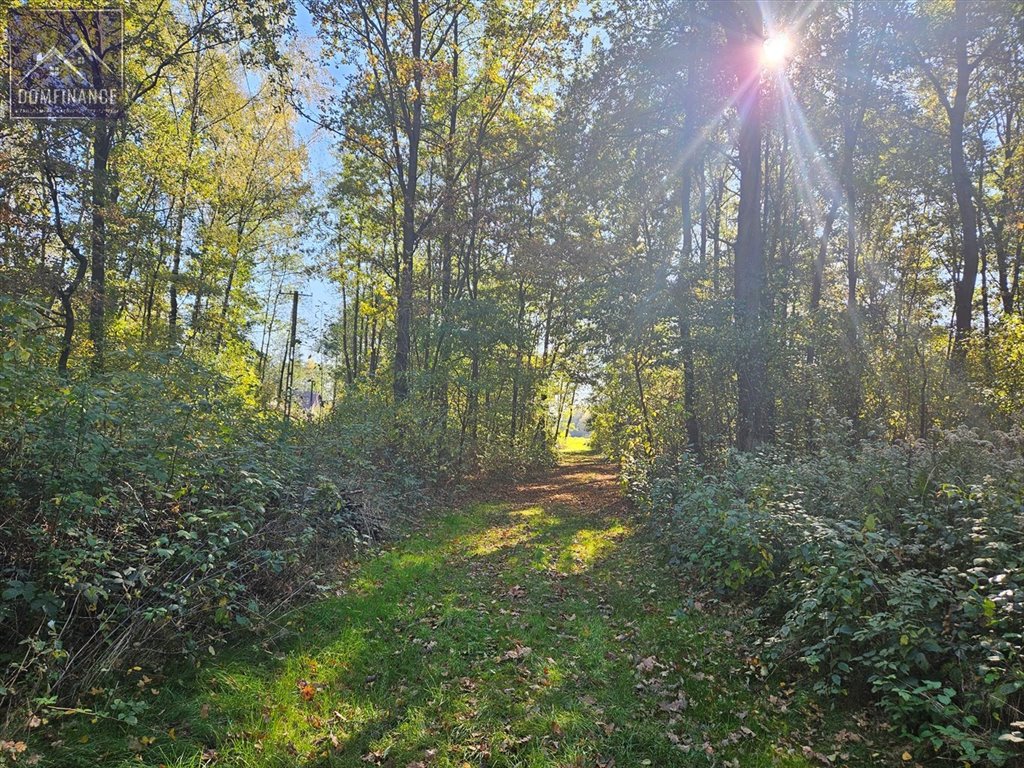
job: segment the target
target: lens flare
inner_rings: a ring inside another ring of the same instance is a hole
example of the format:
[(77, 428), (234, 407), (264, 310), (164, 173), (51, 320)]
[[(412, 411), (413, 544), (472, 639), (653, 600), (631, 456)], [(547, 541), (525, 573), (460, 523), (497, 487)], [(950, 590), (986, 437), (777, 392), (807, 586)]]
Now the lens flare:
[(791, 39), (786, 33), (777, 33), (765, 39), (763, 45), (761, 53), (761, 62), (763, 67), (771, 69), (783, 69), (790, 60), (793, 50), (793, 44)]

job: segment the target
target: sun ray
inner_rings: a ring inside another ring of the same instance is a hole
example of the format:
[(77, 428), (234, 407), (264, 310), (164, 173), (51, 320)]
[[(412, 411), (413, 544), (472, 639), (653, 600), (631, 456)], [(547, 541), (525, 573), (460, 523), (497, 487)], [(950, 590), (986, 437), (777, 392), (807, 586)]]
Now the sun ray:
[(801, 167), (800, 171), (808, 185), (809, 199), (804, 201), (810, 205), (815, 214), (815, 223), (820, 224), (822, 201), (828, 201), (829, 206), (833, 201), (842, 199), (841, 188), (830, 164), (825, 156), (796, 96), (786, 79), (780, 79), (780, 91), (785, 127), (793, 139), (793, 145), (799, 153), (798, 162)]
[(758, 71), (748, 76), (721, 106), (694, 133), (688, 140), (677, 157), (668, 168), (664, 176), (666, 180), (675, 177), (678, 173), (702, 147), (707, 144), (729, 115), (730, 111), (737, 106), (740, 99), (760, 76)]

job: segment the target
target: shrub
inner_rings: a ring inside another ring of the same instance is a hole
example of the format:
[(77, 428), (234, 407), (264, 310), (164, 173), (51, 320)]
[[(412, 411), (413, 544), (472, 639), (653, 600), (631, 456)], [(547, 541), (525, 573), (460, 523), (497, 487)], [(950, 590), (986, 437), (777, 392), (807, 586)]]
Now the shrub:
[(949, 752), (968, 762), (1008, 763), (1021, 736), (1024, 674), (1024, 471), (1023, 433), (982, 435), (964, 428), (939, 435), (934, 441), (897, 444), (871, 440), (852, 445), (845, 437), (834, 437), (811, 455), (791, 456), (779, 450), (730, 457), (720, 472), (709, 476), (688, 459), (652, 462), (631, 481), (634, 492), (660, 516), (680, 566), (712, 580), (722, 592), (755, 600), (763, 631), (764, 659), (776, 665), (799, 665), (810, 674), (822, 695), (871, 695), (894, 723), (924, 747)]
[(477, 466), (484, 475), (497, 475), (513, 478), (521, 477), (535, 469), (553, 465), (555, 461), (555, 450), (554, 441), (546, 437), (542, 439), (531, 437), (518, 439), (514, 442), (497, 439), (485, 439), (478, 445)]
[[(141, 663), (151, 653), (205, 653), (233, 629), (261, 626), (269, 613), (323, 582), (322, 573), (339, 550), (381, 535), (402, 509), (414, 510), (424, 497), (424, 485), (413, 464), (387, 445), (393, 435), (382, 430), (378, 404), (356, 401), (322, 422), (288, 428), (276, 416), (259, 410), (244, 377), (221, 375), (213, 365), (182, 356), (149, 352), (121, 353), (107, 375), (65, 380), (50, 371), (51, 351), (35, 339), (33, 314), (14, 304), (0, 304), (8, 334), (0, 361), (0, 690), (10, 719), (24, 703), (36, 708), (69, 698), (104, 674)], [(132, 702), (108, 703), (111, 717), (132, 716)]]

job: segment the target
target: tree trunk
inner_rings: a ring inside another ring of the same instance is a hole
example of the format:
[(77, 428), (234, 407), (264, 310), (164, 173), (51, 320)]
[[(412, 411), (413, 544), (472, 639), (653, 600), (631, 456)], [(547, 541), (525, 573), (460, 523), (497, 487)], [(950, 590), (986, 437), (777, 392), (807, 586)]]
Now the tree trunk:
[(953, 103), (948, 111), (950, 127), (950, 160), (955, 195), (962, 233), (962, 271), (954, 286), (954, 337), (952, 361), (955, 368), (962, 369), (965, 362), (967, 344), (972, 328), (973, 300), (979, 265), (979, 244), (977, 228), (977, 216), (973, 199), (972, 179), (968, 167), (964, 147), (964, 128), (968, 93), (972, 68), (968, 59), (968, 37), (965, 0), (957, 0), (955, 8), (956, 26), (955, 48), (957, 76)]
[(444, 228), (442, 234), (442, 273), (441, 288), (442, 310), (447, 307), (451, 294), (452, 268), (452, 241), (455, 225), (455, 168), (454, 149), (457, 126), (459, 95), (458, 87), (459, 69), (459, 37), (458, 14), (453, 21), (453, 41), (451, 74), (453, 85), (452, 103), (449, 113), (448, 135), (445, 150), (445, 171)]
[(572, 422), (574, 414), (575, 400), (577, 392), (577, 384), (574, 383), (570, 400), (570, 403), (564, 436), (565, 440), (569, 437), (572, 429)]
[(93, 159), (91, 201), (91, 226), (90, 251), (91, 259), (89, 321), (90, 340), (93, 346), (92, 369), (99, 372), (104, 366), (105, 345), (106, 259), (106, 211), (109, 178), (108, 167), (113, 141), (113, 123), (106, 120), (96, 120), (93, 135)]
[[(816, 257), (812, 279), (812, 287), (809, 305), (810, 312), (813, 317), (819, 309), (823, 291), (824, 272), (827, 262), (828, 248), (834, 228), (835, 222), (838, 215), (839, 205), (838, 201), (833, 201), (826, 215)], [(813, 348), (807, 362), (813, 362)]]
[(754, 9), (755, 18), (747, 20), (747, 29), (742, 32), (734, 27), (729, 30), (733, 49), (744, 63), (740, 75), (744, 90), (738, 102), (741, 126), (738, 143), (738, 163), (740, 175), (740, 194), (734, 266), (734, 312), (737, 336), (736, 370), (738, 389), (738, 403), (736, 445), (740, 450), (748, 451), (769, 439), (770, 432), (767, 404), (769, 400), (763, 319), (764, 286), (766, 270), (760, 214), (762, 178), (762, 139), (759, 66), (756, 56), (763, 36), (758, 12)]
[(677, 278), (677, 312), (681, 360), (683, 371), (683, 390), (687, 443), (690, 450), (700, 454), (700, 430), (695, 411), (696, 387), (694, 372), (694, 359), (690, 317), (691, 297), (690, 278), (688, 273), (693, 256), (693, 221), (691, 201), (693, 169), (688, 162), (681, 171), (683, 175), (681, 193), (683, 239), (682, 250)]
[(523, 359), (522, 343), (523, 323), (525, 315), (525, 285), (524, 280), (520, 278), (518, 286), (517, 297), (518, 306), (516, 324), (516, 365), (512, 375), (511, 421), (510, 434), (510, 440), (514, 443), (517, 436), (517, 419), (520, 395), (520, 381)]
[[(351, 356), (352, 378), (353, 382), (359, 375), (359, 326), (360, 318), (359, 314), (360, 300), (360, 282), (357, 276), (355, 288), (355, 294), (352, 309), (353, 318), (352, 323), (352, 349)], [(343, 334), (342, 342), (343, 346), (347, 343)], [(362, 266), (357, 263), (357, 271)]]
[[(190, 166), (195, 151), (198, 123), (200, 78), (201, 70), (201, 47), (202, 34), (197, 37), (196, 53), (193, 64), (192, 79), (189, 99), (189, 130), (185, 161), (179, 184), (178, 209), (175, 226), (175, 242), (172, 260), (169, 294), (170, 305), (168, 326), (169, 340), (173, 345), (177, 340), (177, 328), (179, 316), (178, 288), (183, 244), (183, 229), (187, 203)], [(206, 15), (206, 5), (204, 1), (203, 10), (203, 19)]]
[(651, 425), (649, 410), (647, 404), (645, 390), (643, 383), (641, 367), (638, 354), (634, 351), (631, 356), (635, 382), (637, 386), (638, 394), (638, 401), (640, 406), (643, 425), (648, 440), (647, 451), (648, 455), (654, 455), (655, 449), (655, 441)]
[(219, 354), (222, 345), (224, 332), (228, 325), (228, 313), (230, 306), (230, 297), (238, 265), (239, 256), (236, 254), (231, 262), (227, 281), (225, 286), (220, 315), (220, 321), (215, 338), (214, 349), (214, 355)]
[(421, 13), (420, 0), (413, 0), (412, 57), (414, 65), (414, 95), (411, 110), (411, 121), (407, 130), (408, 150), (408, 162), (402, 193), (402, 247), (397, 310), (396, 345), (393, 390), (396, 403), (408, 398), (413, 294), (413, 261), (416, 244), (416, 224), (415, 213), (418, 178), (418, 153), (422, 126), (423, 88), (423, 77), (420, 65), (423, 21)]

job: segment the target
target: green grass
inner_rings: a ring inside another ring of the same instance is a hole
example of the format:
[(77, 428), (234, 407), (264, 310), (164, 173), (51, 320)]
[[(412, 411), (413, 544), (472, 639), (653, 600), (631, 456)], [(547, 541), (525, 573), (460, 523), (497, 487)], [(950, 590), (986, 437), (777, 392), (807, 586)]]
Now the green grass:
[(558, 441), (558, 448), (560, 453), (571, 455), (574, 454), (589, 454), (593, 453), (590, 437), (567, 436)]
[(563, 506), (530, 506), (504, 502), (473, 504), (439, 518), (430, 529), (359, 565), (340, 596), (313, 602), (292, 617), (289, 639), (268, 650), (254, 644), (238, 646), (207, 660), (200, 669), (168, 682), (137, 669), (127, 682), (151, 701), (135, 727), (77, 714), (42, 731), (59, 746), (46, 749), (48, 764), (65, 768), (107, 766), (367, 766), (598, 766), (708, 766), (808, 766), (805, 758), (778, 745), (800, 723), (748, 683), (749, 666), (729, 640), (737, 625), (701, 610), (681, 595), (658, 551), (634, 521)]

